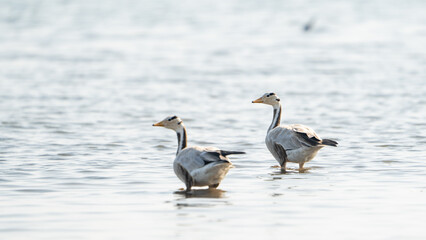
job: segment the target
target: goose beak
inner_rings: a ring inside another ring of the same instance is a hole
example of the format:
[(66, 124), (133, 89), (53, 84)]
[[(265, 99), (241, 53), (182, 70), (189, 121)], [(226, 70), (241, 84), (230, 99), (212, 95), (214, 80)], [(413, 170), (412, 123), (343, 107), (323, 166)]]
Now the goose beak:
[(263, 103), (263, 102), (262, 98), (259, 98), (257, 99), (251, 102), (254, 103)]
[(165, 125), (161, 122), (159, 122), (152, 125), (153, 126), (163, 126)]

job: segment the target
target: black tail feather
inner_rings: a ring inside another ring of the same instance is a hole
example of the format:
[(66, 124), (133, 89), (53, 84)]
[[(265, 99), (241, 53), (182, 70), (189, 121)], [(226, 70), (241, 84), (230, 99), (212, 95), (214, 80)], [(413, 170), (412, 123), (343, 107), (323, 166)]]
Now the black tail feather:
[(328, 139), (323, 139), (322, 142), (323, 145), (325, 145), (337, 147), (338, 143), (336, 141)]
[(230, 151), (220, 150), (221, 155), (225, 156), (233, 154), (245, 154), (245, 152), (239, 151)]

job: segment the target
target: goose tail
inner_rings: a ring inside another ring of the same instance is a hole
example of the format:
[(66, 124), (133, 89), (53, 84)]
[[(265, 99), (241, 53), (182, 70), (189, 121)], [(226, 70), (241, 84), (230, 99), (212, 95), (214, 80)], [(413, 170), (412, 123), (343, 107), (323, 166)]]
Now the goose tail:
[(221, 150), (220, 153), (221, 151), (221, 155), (225, 156), (233, 154), (245, 154), (245, 152), (241, 151), (231, 151)]
[(324, 145), (330, 146), (337, 147), (338, 143), (336, 141), (328, 139), (323, 139), (322, 142), (323, 146)]

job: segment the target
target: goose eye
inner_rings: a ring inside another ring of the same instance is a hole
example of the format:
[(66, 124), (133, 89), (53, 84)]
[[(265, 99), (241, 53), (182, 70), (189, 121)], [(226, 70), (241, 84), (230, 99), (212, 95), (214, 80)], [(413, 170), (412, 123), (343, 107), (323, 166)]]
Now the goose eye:
[(270, 94), (269, 94), (267, 95), (266, 96), (266, 97), (270, 97)]

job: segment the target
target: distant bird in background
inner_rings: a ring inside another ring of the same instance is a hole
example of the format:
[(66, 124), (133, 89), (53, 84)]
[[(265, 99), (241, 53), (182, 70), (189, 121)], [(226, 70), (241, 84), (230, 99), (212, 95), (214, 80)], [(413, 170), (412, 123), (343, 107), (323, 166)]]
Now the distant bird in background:
[(246, 152), (234, 151), (227, 151), (212, 147), (203, 147), (195, 146), (187, 147), (187, 132), (182, 120), (176, 116), (170, 116), (159, 122), (152, 125), (155, 126), (159, 126), (171, 129), (177, 133), (178, 143), (178, 147), (175, 159), (173, 165), (174, 171), (177, 176), (186, 186), (186, 191), (190, 191), (192, 186), (209, 186), (209, 188), (217, 188), (229, 170), (233, 166), (227, 156), (233, 154), (243, 154)]
[(311, 30), (312, 30), (313, 26), (314, 28), (315, 19), (313, 18), (312, 17), (309, 21), (304, 24), (303, 29), (306, 33), (307, 32)]
[(271, 105), (273, 108), (273, 119), (266, 136), (265, 142), (269, 150), (280, 165), (282, 170), (285, 171), (287, 162), (292, 162), (299, 163), (299, 171), (302, 172), (304, 164), (312, 160), (316, 155), (319, 150), (325, 146), (332, 146), (336, 147), (338, 143), (335, 141), (327, 139), (322, 139), (309, 127), (300, 124), (284, 125), (280, 125), (282, 106), (281, 108), (280, 98), (274, 93), (265, 93), (263, 96), (251, 102), (254, 103), (261, 103)]

